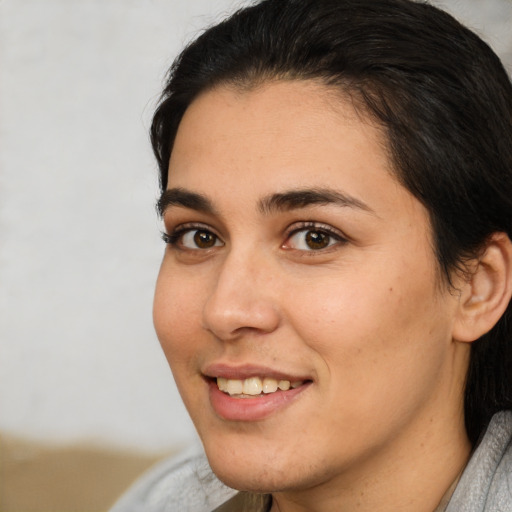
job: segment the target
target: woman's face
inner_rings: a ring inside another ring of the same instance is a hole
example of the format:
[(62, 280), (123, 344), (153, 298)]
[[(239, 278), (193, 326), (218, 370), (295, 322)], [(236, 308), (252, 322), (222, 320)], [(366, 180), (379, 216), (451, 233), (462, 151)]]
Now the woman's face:
[(304, 81), (281, 81), (246, 90), (219, 87), (198, 97), (185, 113), (177, 135), (169, 165), (169, 185), (161, 200), (168, 242), (158, 280), (154, 308), (155, 327), (183, 399), (204, 444), (211, 465), (219, 477), (234, 488), (267, 491), (303, 489), (357, 474), (370, 474), (391, 460), (403, 461), (420, 450), (429, 451), (429, 444), (459, 412), (465, 367), (451, 335), (458, 298), (439, 283), (427, 211), (392, 175), (381, 132), (367, 120), (356, 114), (350, 103), (322, 85)]

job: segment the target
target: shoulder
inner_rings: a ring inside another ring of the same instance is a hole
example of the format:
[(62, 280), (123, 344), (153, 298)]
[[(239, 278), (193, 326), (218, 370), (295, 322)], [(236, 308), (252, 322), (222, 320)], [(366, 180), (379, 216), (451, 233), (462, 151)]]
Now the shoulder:
[(502, 411), (493, 417), (485, 434), (476, 448), (459, 482), (448, 507), (446, 512), (453, 512), (463, 510), (467, 512), (512, 512), (512, 411)]
[(165, 460), (158, 464), (138, 480), (121, 498), (114, 506), (110, 512), (172, 512), (210, 512), (237, 493), (236, 491), (225, 486), (213, 474), (203, 453), (195, 449)]

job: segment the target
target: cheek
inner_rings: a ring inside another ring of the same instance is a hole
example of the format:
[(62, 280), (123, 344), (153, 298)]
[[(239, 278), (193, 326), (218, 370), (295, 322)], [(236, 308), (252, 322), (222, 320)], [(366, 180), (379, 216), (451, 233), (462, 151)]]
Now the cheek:
[(173, 372), (177, 373), (181, 367), (186, 365), (196, 350), (195, 343), (199, 338), (194, 333), (200, 325), (200, 301), (189, 280), (185, 283), (162, 268), (157, 281), (155, 292), (153, 310), (153, 321), (158, 338)]
[(387, 265), (387, 272), (350, 272), (336, 280), (326, 281), (317, 287), (300, 285), (288, 296), (298, 298), (289, 304), (289, 310), (294, 312), (295, 330), (300, 333), (303, 341), (322, 358), (325, 371), (337, 382), (343, 393), (356, 389), (368, 396), (380, 396), (379, 390), (393, 389), (429, 378), (436, 372), (450, 337), (449, 316), (446, 312), (432, 282), (432, 273), (425, 271), (405, 271), (404, 266), (396, 265), (395, 269)]
[(193, 420), (197, 419), (198, 411), (204, 410), (204, 395), (197, 391), (203, 389), (204, 383), (198, 372), (198, 354), (205, 354), (205, 348), (200, 335), (201, 323), (200, 300), (193, 287), (193, 281), (189, 279), (184, 282), (181, 276), (161, 271), (157, 281), (154, 299), (153, 316), (155, 330), (173, 375), (174, 379), (183, 401)]

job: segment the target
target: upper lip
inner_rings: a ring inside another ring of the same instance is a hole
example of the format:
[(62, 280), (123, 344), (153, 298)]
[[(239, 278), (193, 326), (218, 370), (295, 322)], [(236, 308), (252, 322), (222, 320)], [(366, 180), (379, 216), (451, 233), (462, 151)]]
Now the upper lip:
[(278, 380), (286, 380), (293, 382), (311, 380), (311, 377), (289, 373), (261, 365), (246, 364), (240, 365), (232, 365), (224, 363), (214, 363), (206, 366), (202, 371), (203, 375), (209, 378), (215, 378), (219, 377), (229, 379), (244, 380), (253, 377), (272, 378)]

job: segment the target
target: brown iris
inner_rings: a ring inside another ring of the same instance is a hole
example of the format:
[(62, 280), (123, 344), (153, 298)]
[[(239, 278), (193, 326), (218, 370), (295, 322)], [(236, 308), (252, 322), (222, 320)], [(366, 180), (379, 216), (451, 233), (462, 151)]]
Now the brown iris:
[(210, 248), (214, 246), (216, 241), (216, 236), (210, 232), (199, 230), (195, 232), (193, 239), (197, 247), (204, 249)]
[(330, 237), (328, 234), (318, 231), (307, 231), (305, 239), (306, 243), (309, 248), (315, 250), (323, 249), (329, 245)]

